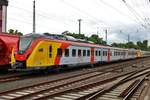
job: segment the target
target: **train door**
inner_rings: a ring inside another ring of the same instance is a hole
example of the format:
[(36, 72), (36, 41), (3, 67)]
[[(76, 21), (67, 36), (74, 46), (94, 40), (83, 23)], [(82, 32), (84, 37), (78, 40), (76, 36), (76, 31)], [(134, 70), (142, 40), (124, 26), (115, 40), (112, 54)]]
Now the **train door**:
[(103, 48), (102, 53), (102, 60), (103, 62), (107, 62), (108, 60), (108, 49), (107, 48)]
[(94, 64), (94, 48), (91, 48), (91, 64)]
[(123, 50), (123, 59), (127, 58), (126, 57), (126, 53), (125, 52), (127, 51)]
[(100, 58), (100, 62), (102, 62), (102, 49), (101, 47), (99, 52)]
[(108, 58), (108, 62), (110, 62), (110, 48), (108, 48), (107, 56)]
[(52, 45), (49, 45), (48, 50), (49, 48), (48, 53), (48, 55), (50, 64), (52, 64)]

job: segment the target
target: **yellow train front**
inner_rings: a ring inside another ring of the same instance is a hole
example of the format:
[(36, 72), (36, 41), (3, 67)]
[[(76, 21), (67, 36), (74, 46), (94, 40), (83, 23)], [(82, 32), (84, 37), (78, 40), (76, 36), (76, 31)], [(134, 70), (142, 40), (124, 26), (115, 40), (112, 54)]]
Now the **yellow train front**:
[(136, 52), (137, 58), (139, 58), (143, 57), (142, 52), (141, 50), (137, 50)]
[(59, 42), (53, 41), (49, 41), (54, 39), (50, 39), (50, 37), (46, 38), (48, 37), (42, 35), (36, 34), (30, 34), (28, 35), (27, 35), (20, 37), (19, 44), (19, 49), (18, 53), (14, 54), (16, 56), (12, 56), (11, 61), (12, 59), (12, 68), (15, 69), (40, 69), (44, 68), (43, 69), (51, 67), (51, 68), (54, 67), (59, 64), (60, 58), (60, 57), (56, 55), (57, 51), (57, 48), (66, 48), (68, 44), (68, 43), (63, 44), (63, 45)]

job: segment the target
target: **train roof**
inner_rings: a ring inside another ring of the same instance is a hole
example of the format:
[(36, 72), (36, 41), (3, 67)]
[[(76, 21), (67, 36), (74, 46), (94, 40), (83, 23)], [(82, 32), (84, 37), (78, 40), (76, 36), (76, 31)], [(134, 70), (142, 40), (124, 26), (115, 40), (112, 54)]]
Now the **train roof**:
[(31, 37), (35, 39), (39, 39), (37, 38), (41, 39), (40, 38), (47, 40), (58, 42), (68, 43), (69, 44), (81, 46), (91, 47), (102, 48), (108, 48), (113, 49), (111, 48), (115, 49), (124, 50), (128, 50), (130, 49), (120, 48), (114, 47), (101, 45), (97, 44), (89, 43), (85, 43), (77, 41), (66, 40), (61, 38), (50, 36), (38, 34), (33, 33), (35, 34), (28, 34), (20, 37)]
[(0, 32), (0, 36), (4, 36), (17, 38), (20, 36), (17, 35), (10, 34), (8, 33)]

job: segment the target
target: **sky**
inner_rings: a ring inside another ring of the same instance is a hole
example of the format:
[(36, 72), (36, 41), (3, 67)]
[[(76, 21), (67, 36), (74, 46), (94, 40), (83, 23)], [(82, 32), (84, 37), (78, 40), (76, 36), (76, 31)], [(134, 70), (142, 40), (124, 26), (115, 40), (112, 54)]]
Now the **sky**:
[[(110, 44), (114, 42), (119, 42), (126, 43), (128, 40), (128, 33), (130, 37), (130, 40), (134, 42), (139, 41), (146, 40), (144, 39), (150, 40), (150, 17), (149, 19), (150, 13), (150, 4), (149, 0), (35, 0), (36, 2), (36, 32), (39, 33), (50, 32), (48, 33), (60, 34), (65, 31), (73, 32), (78, 33), (78, 19), (82, 19), (81, 24), (81, 32), (87, 36), (89, 36), (92, 34), (97, 34), (105, 40), (105, 31), (107, 28), (108, 32), (108, 43)], [(7, 30), (12, 29), (16, 29), (20, 31), (24, 34), (27, 34), (32, 32), (33, 24), (33, 0), (9, 0), (8, 12), (7, 19), (8, 17), (7, 24)]]

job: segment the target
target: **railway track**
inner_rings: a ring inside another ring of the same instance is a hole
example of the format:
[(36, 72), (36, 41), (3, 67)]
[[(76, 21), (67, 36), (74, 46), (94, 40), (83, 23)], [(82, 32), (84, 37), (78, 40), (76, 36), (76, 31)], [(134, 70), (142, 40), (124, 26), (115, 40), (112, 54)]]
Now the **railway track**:
[[(50, 98), (53, 99), (62, 99), (65, 98), (61, 96), (63, 96), (74, 97), (71, 99), (77, 99), (85, 95), (89, 94), (89, 92), (92, 87), (96, 89), (102, 89), (106, 84), (103, 84), (109, 82), (111, 81), (111, 84), (109, 83), (111, 85), (115, 79), (119, 80), (123, 79), (126, 75), (130, 74), (132, 75), (138, 72), (145, 71), (143, 70), (149, 69), (149, 71), (150, 71), (149, 67), (143, 67), (145, 68), (139, 67), (136, 71), (134, 67), (129, 67), (128, 70), (124, 70), (124, 72), (116, 71), (117, 69), (110, 69), (106, 71), (106, 70), (103, 72), (96, 70), (98, 71), (89, 72), (89, 73), (87, 72), (80, 74), (64, 78), (65, 79), (56, 80), (48, 82), (43, 82), (39, 84), (27, 86), (26, 87), (18, 88), (1, 92), (0, 95), (0, 99), (3, 100), (14, 100), (18, 99), (23, 100), (37, 100), (41, 99), (41, 100)], [(71, 93), (72, 95), (77, 95), (75, 96), (69, 96), (65, 94), (67, 93)], [(77, 93), (77, 94), (74, 93), (77, 92), (81, 92), (78, 90), (82, 90), (82, 95)], [(120, 71), (120, 67), (118, 67), (118, 71), (119, 69)], [(83, 89), (87, 91), (85, 91), (83, 93)], [(93, 92), (96, 92), (96, 90), (93, 90)], [(69, 99), (67, 98), (63, 99), (65, 100)], [(99, 85), (100, 83), (100, 87)]]
[[(119, 70), (123, 70), (123, 67), (127, 68), (127, 67), (132, 65), (135, 64), (136, 65), (141, 63), (138, 62), (141, 62), (141, 59), (135, 59), (137, 60), (133, 60), (119, 63), (120, 64), (116, 63), (118, 64), (103, 65), (102, 69), (101, 67), (99, 68), (95, 67), (97, 68), (91, 68), (93, 69), (89, 68), (81, 71), (82, 72), (79, 71), (76, 75), (81, 75), (79, 74), (78, 73), (84, 74), (94, 72), (98, 70), (101, 71), (106, 72), (104, 71), (108, 72), (106, 71), (113, 69), (115, 70), (112, 71), (118, 71), (115, 69), (114, 68), (120, 69), (119, 68), (121, 69)], [(31, 75), (31, 72), (30, 74), (28, 73), (16, 73), (18, 74), (14, 73), (13, 74), (5, 75), (0, 76), (0, 83), (10, 82), (15, 81), (26, 79), (33, 78), (37, 77), (37, 78), (41, 75), (37, 75), (35, 76), (36, 75)], [(145, 62), (150, 58), (142, 58)]]
[[(87, 100), (96, 100), (94, 99), (99, 100), (128, 100), (130, 99), (137, 100), (139, 97), (142, 89), (140, 87), (140, 91), (137, 91), (136, 93), (136, 91), (141, 85), (145, 80), (147, 76), (148, 77), (150, 73), (150, 72), (143, 74), (142, 72), (140, 76), (140, 74), (138, 75), (131, 76), (120, 80), (117, 82), (113, 84), (108, 88), (107, 87), (102, 90), (99, 90), (97, 91), (93, 94), (86, 96), (85, 95), (86, 99)], [(80, 100), (79, 98), (78, 100)]]
[(9, 74), (0, 76), (0, 83), (8, 82), (12, 81), (16, 81), (21, 79), (21, 77), (28, 75), (30, 74), (24, 73), (11, 73), (13, 74)]

